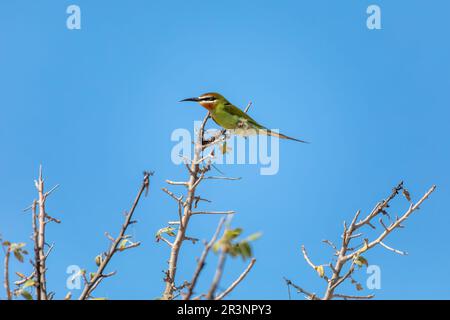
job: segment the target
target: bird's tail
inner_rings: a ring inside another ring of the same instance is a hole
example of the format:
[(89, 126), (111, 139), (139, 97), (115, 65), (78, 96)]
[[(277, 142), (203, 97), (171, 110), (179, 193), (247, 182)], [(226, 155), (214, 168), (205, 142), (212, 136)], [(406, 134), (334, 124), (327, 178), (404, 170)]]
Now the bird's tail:
[(278, 133), (267, 129), (262, 131), (266, 131), (266, 133), (267, 135), (277, 137), (281, 139), (286, 139), (295, 141), (303, 143), (309, 143), (309, 142), (302, 140), (290, 137), (280, 133)]

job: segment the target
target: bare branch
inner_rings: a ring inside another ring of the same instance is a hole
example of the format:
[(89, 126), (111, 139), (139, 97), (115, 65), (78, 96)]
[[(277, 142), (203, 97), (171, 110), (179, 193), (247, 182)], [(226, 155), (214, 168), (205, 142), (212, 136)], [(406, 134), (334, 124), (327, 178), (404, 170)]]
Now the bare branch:
[(214, 299), (217, 300), (221, 300), (231, 292), (247, 275), (255, 264), (256, 260), (254, 257), (250, 262), (246, 269), (244, 271), (228, 288), (218, 296)]
[(5, 291), (6, 289), (7, 300), (12, 300), (12, 293), (10, 288), (9, 271), (9, 265), (11, 249), (9, 245), (6, 249), (5, 253), (4, 264), (4, 283)]
[(401, 181), (392, 191), (390, 195), (384, 200), (376, 205), (375, 207), (367, 217), (361, 221), (357, 223), (355, 223), (355, 229), (357, 229), (367, 224), (369, 225), (371, 220), (388, 207), (391, 200), (393, 200), (399, 193), (403, 188), (403, 181)]
[[(330, 289), (330, 290), (334, 290), (337, 287), (347, 279), (351, 276), (354, 271), (354, 265), (352, 262), (352, 264), (348, 271), (345, 275), (334, 280), (334, 283), (331, 284)], [(337, 271), (335, 270), (332, 272), (336, 273)]]
[(46, 225), (50, 222), (62, 223), (61, 221), (49, 215), (46, 211), (46, 199), (60, 186), (58, 185), (54, 186), (51, 190), (45, 192), (42, 165), (40, 165), (38, 179), (34, 181), (38, 196), (38, 200), (34, 200), (31, 206), (32, 212), (32, 223), (34, 247), (34, 253), (35, 255), (33, 264), (35, 269), (36, 283), (35, 287), (36, 289), (36, 296), (37, 300), (47, 300), (48, 298), (46, 284), (46, 273), (47, 269), (46, 264), (46, 259), (51, 249), (47, 253), (45, 252), (46, 238), (45, 231), (46, 233)]
[(173, 247), (173, 243), (172, 243), (168, 240), (165, 238), (161, 236), (160, 235), (159, 239), (166, 243), (169, 247)]
[(322, 241), (322, 242), (328, 245), (336, 252), (338, 252), (339, 251), (334, 243), (329, 240), (325, 239), (323, 240)]
[(194, 156), (191, 162), (189, 172), (189, 181), (185, 185), (187, 188), (187, 193), (182, 212), (179, 212), (180, 218), (180, 226), (172, 246), (169, 261), (169, 267), (166, 273), (166, 286), (162, 298), (166, 300), (172, 300), (174, 297), (174, 291), (176, 290), (175, 279), (179, 252), (186, 235), (186, 229), (192, 214), (192, 208), (195, 203), (197, 181), (205, 174), (200, 172), (200, 165), (197, 161), (201, 158), (201, 154), (203, 150), (205, 126), (210, 116), (209, 112), (202, 122), (200, 126), (195, 145)]
[(310, 300), (320, 300), (315, 293), (311, 293), (305, 290), (299, 286), (295, 284), (290, 280), (286, 278), (283, 279), (286, 281), (287, 286), (291, 286), (296, 289), (298, 293), (302, 293), (303, 294)]
[[(175, 279), (177, 270), (178, 259), (180, 250), (184, 241), (194, 239), (186, 236), (186, 232), (190, 219), (196, 215), (232, 215), (236, 211), (215, 211), (203, 210), (193, 211), (193, 207), (196, 209), (200, 201), (211, 202), (196, 194), (197, 188), (203, 180), (237, 180), (240, 178), (232, 178), (221, 176), (217, 177), (213, 176), (207, 176), (206, 173), (210, 171), (213, 166), (212, 161), (214, 157), (214, 149), (213, 147), (205, 157), (203, 154), (209, 148), (227, 139), (227, 134), (226, 130), (221, 130), (205, 140), (205, 126), (211, 115), (208, 113), (202, 122), (196, 134), (196, 140), (194, 143), (194, 153), (193, 158), (185, 162), (188, 170), (189, 178), (186, 182), (178, 182), (167, 180), (168, 183), (174, 185), (182, 185), (186, 187), (186, 193), (182, 207), (179, 203), (178, 213), (180, 221), (178, 231), (172, 245), (170, 254), (168, 270), (165, 273), (165, 279), (166, 285), (162, 297), (165, 300), (171, 300), (178, 296), (177, 292), (180, 287), (176, 285)], [(196, 270), (193, 280), (189, 286), (189, 292), (182, 298), (190, 300), (199, 274), (203, 268), (204, 260), (201, 258)], [(219, 267), (209, 293), (209, 298), (214, 298), (217, 284), (221, 276), (221, 267), (226, 259), (223, 255), (219, 260)], [(205, 258), (204, 254), (208, 254), (209, 246), (201, 256)]]
[(197, 283), (198, 278), (205, 265), (205, 261), (207, 257), (210, 250), (216, 241), (219, 234), (225, 221), (225, 218), (222, 218), (220, 221), (214, 234), (210, 241), (207, 243), (197, 264), (197, 266), (192, 279), (188, 287), (188, 291), (186, 295), (185, 295), (183, 299), (188, 301), (191, 297)]
[(304, 258), (306, 261), (311, 267), (312, 268), (316, 270), (316, 265), (313, 264), (309, 257), (307, 253), (304, 245), (301, 246), (303, 247), (301, 247)]
[(167, 183), (171, 185), (182, 186), (187, 186), (188, 184), (187, 182), (183, 182), (177, 181), (166, 180)]
[(175, 194), (166, 188), (162, 188), (162, 192), (163, 191), (166, 193), (172, 198), (176, 201), (178, 202), (182, 201), (182, 196), (179, 197), (175, 196)]
[[(432, 194), (437, 187), (433, 185), (416, 204), (411, 204), (408, 210), (399, 218), (388, 227), (383, 232), (379, 237), (368, 244), (366, 250), (368, 250), (372, 248), (378, 244), (384, 239), (395, 229), (401, 226), (401, 223), (405, 221), (414, 211), (418, 209), (423, 202)], [(355, 252), (344, 257), (345, 260), (349, 260), (355, 257), (360, 252)]]
[(232, 181), (241, 180), (241, 177), (234, 177), (218, 176), (210, 176), (203, 178), (206, 180), (230, 180)]
[(227, 256), (226, 252), (222, 250), (220, 253), (218, 263), (214, 277), (212, 283), (208, 292), (205, 297), (208, 301), (214, 299), (216, 290), (217, 290), (218, 285), (222, 277), (224, 266)]
[(409, 254), (405, 251), (401, 251), (388, 246), (382, 242), (379, 243), (379, 244), (388, 250), (401, 255), (407, 255)]
[(191, 215), (198, 215), (202, 214), (207, 215), (228, 215), (235, 214), (235, 211), (193, 211), (192, 210)]
[[(375, 240), (370, 241), (365, 238), (362, 245), (357, 245), (354, 249), (349, 246), (351, 241), (363, 236), (363, 232), (354, 232), (366, 226), (376, 229), (372, 222), (375, 217), (380, 214), (390, 217), (386, 210), (389, 208), (389, 203), (404, 189), (403, 182), (400, 182), (386, 199), (378, 203), (370, 213), (365, 217), (358, 221), (361, 211), (357, 212), (348, 226), (344, 221), (344, 229), (341, 237), (342, 243), (340, 249), (327, 239), (322, 241), (332, 247), (337, 257), (335, 265), (330, 262), (329, 265), (332, 271), (332, 277), (327, 282), (327, 286), (326, 291), (322, 299), (327, 300), (335, 298), (348, 299), (371, 299), (374, 295), (360, 296), (337, 294), (333, 293), (346, 279), (352, 279), (352, 283), (356, 283), (351, 276), (355, 270), (355, 264), (362, 265), (368, 262), (360, 255), (379, 244), (386, 249), (405, 256), (408, 253), (387, 246), (383, 241), (386, 237), (396, 229), (402, 227), (402, 225), (415, 210), (419, 209), (420, 205), (434, 192), (437, 186), (432, 186), (422, 197), (416, 204), (411, 203), (410, 194), (402, 192), (411, 204), (408, 209), (401, 217), (397, 217), (395, 221), (388, 226), (385, 225), (382, 218), (378, 219), (384, 230)], [(303, 255), (307, 263), (313, 268), (317, 270), (317, 266), (314, 265), (308, 256), (303, 245), (302, 248)], [(301, 292), (307, 295), (308, 299), (312, 297), (310, 293), (301, 288), (296, 288)], [(351, 265), (342, 277), (344, 267), (351, 260)]]
[(365, 300), (374, 298), (374, 295), (358, 296), (352, 295), (334, 294), (333, 297), (336, 298), (341, 298), (345, 300), (349, 300), (347, 299), (354, 300)]
[(90, 280), (86, 282), (82, 292), (78, 300), (85, 300), (89, 298), (95, 289), (103, 279), (113, 274), (104, 274), (105, 269), (115, 253), (129, 249), (139, 246), (140, 242), (133, 243), (129, 245), (125, 246), (120, 245), (123, 240), (127, 239), (126, 232), (128, 227), (132, 221), (132, 217), (139, 202), (143, 193), (148, 191), (150, 177), (154, 173), (144, 172), (144, 176), (142, 184), (128, 214), (125, 215), (125, 220), (118, 235), (115, 239), (109, 236), (108, 238), (114, 239), (108, 251), (98, 267), (98, 269)]

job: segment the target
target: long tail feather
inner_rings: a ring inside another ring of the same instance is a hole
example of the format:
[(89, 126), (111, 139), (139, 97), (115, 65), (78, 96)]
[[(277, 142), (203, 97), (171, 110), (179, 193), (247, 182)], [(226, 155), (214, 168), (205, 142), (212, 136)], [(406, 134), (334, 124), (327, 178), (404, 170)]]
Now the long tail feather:
[(309, 142), (302, 140), (290, 137), (280, 133), (275, 132), (270, 130), (266, 130), (268, 135), (271, 136), (277, 137), (281, 139), (286, 139), (295, 141), (303, 143), (308, 143), (309, 145)]

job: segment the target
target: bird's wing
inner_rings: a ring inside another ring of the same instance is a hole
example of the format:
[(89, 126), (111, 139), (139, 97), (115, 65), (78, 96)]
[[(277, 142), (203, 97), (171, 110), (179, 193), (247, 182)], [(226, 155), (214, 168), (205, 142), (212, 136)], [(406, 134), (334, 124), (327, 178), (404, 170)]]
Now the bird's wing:
[(226, 104), (228, 105), (225, 105), (225, 111), (234, 116), (236, 116), (242, 119), (248, 124), (250, 124), (253, 128), (254, 129), (260, 129), (267, 134), (271, 136), (274, 136), (282, 139), (286, 139), (293, 140), (299, 142), (305, 143), (309, 143), (309, 142), (290, 137), (280, 133), (275, 132), (263, 126), (258, 123), (246, 113), (241, 110), (235, 106), (230, 104)]
[(224, 106), (226, 112), (234, 116), (245, 119), (247, 123), (248, 123), (255, 127), (255, 129), (264, 129), (266, 128), (255, 121), (255, 120), (246, 113), (237, 107), (231, 104), (226, 104), (225, 107)]

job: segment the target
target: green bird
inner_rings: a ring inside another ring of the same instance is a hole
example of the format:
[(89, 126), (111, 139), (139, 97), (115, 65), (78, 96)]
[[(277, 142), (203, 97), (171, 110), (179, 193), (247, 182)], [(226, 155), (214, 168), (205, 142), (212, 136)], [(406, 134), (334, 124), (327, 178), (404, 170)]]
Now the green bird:
[(188, 101), (197, 102), (209, 111), (212, 118), (218, 125), (225, 129), (235, 131), (235, 133), (246, 136), (252, 134), (264, 134), (277, 137), (283, 139), (288, 139), (304, 143), (308, 143), (308, 142), (287, 136), (283, 134), (275, 132), (261, 125), (243, 111), (229, 102), (225, 97), (218, 93), (207, 93), (197, 97), (184, 99), (179, 102), (184, 102)]

